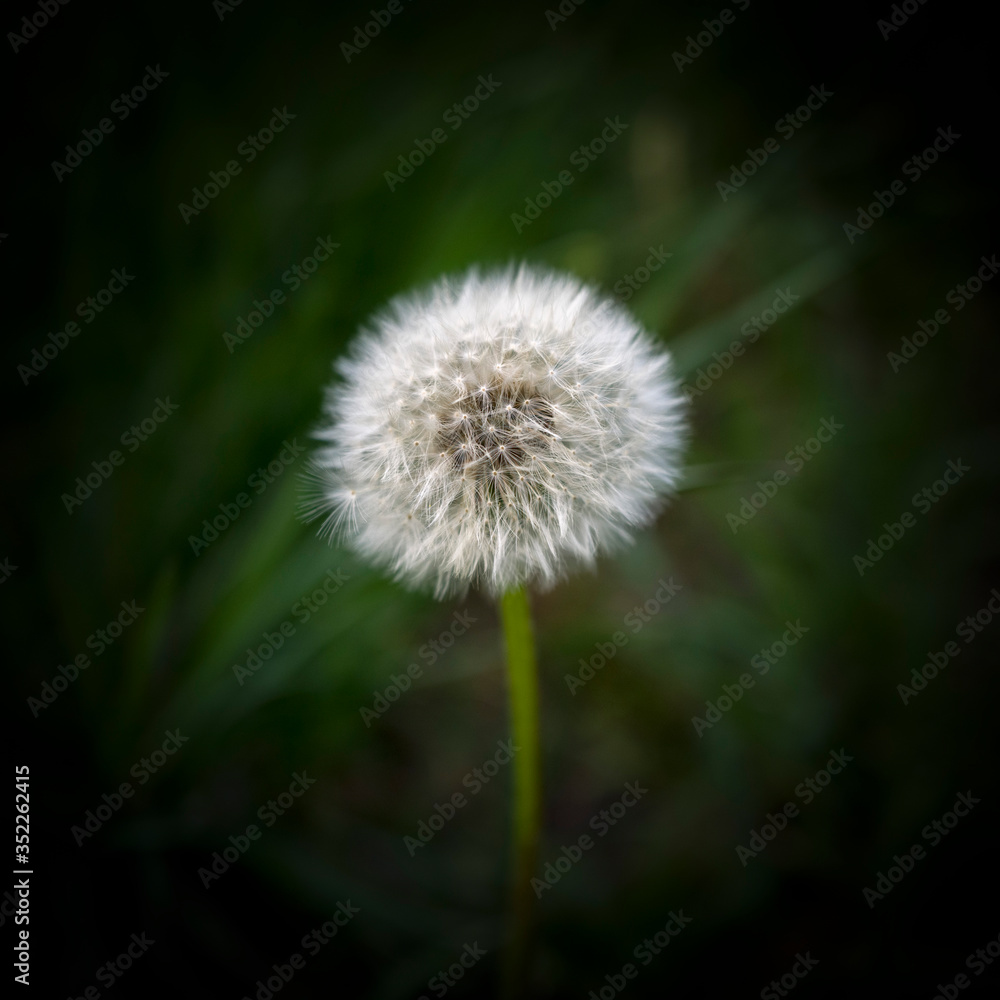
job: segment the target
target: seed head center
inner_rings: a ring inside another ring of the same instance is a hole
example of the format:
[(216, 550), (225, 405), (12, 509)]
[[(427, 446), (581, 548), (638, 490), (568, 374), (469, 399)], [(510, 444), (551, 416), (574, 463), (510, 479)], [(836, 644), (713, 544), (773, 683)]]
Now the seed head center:
[(487, 386), (479, 386), (477, 391), (464, 396), (446, 412), (439, 415), (438, 450), (446, 456), (453, 468), (481, 480), (496, 481), (497, 477), (517, 479), (522, 468), (532, 461), (538, 453), (549, 449), (553, 437), (554, 413), (552, 405), (531, 386), (525, 384), (512, 386), (498, 380)]

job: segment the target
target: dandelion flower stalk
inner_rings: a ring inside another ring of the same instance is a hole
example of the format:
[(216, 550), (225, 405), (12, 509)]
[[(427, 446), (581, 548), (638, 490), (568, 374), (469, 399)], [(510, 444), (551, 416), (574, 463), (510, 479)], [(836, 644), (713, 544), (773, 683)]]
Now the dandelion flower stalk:
[(537, 862), (541, 807), (541, 792), (537, 666), (527, 592), (524, 586), (504, 593), (500, 603), (507, 655), (510, 725), (513, 745), (518, 748), (514, 763), (509, 945), (504, 976), (504, 996), (510, 998), (523, 996), (531, 954), (533, 903), (531, 881)]
[(320, 519), (320, 534), (343, 537), (363, 556), (408, 587), (432, 590), (438, 598), (460, 596), (473, 586), (500, 600), (508, 656), (511, 724), (518, 752), (514, 764), (513, 936), (506, 982), (515, 995), (527, 995), (532, 889), (540, 811), (537, 681), (526, 586), (541, 590), (629, 542), (635, 530), (648, 524), (678, 483), (685, 434), (684, 403), (667, 354), (621, 305), (569, 275), (523, 266), (443, 278), (421, 292), (400, 296), (375, 316), (337, 367), (341, 378), (330, 387), (302, 508), (305, 519)]

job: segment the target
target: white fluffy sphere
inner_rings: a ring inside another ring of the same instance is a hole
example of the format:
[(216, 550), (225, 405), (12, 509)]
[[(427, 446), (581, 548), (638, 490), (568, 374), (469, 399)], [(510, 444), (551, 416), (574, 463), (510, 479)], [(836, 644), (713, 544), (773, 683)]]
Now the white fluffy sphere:
[(442, 279), (423, 292), (396, 297), (370, 324), (337, 367), (342, 378), (328, 390), (310, 492), (303, 505), (306, 518), (324, 517), (321, 533), (342, 534), (364, 555), (409, 586), (432, 588), (439, 597), (464, 592), (471, 583), (497, 594), (530, 581), (549, 586), (565, 573), (630, 540), (630, 530), (648, 523), (680, 476), (679, 459), (684, 439), (683, 401), (670, 371), (670, 359), (623, 307), (572, 277), (523, 266), (514, 269)]

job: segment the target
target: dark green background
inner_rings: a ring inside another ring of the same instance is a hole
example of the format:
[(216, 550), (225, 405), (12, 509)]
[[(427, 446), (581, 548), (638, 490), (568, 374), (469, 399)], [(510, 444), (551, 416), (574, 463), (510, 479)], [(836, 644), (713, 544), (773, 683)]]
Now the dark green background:
[[(415, 997), (474, 940), (489, 953), (449, 996), (490, 996), (500, 941), (509, 790), (506, 768), (413, 859), (402, 842), (507, 735), (501, 637), (488, 600), (438, 603), (392, 584), (296, 521), (299, 459), (197, 558), (187, 540), (292, 438), (305, 445), (335, 360), (366, 317), (394, 294), (477, 262), (540, 261), (613, 289), (659, 245), (673, 255), (628, 303), (692, 377), (786, 286), (803, 299), (693, 403), (689, 487), (630, 550), (534, 599), (542, 669), (545, 823), (542, 861), (551, 860), (634, 780), (650, 791), (539, 903), (537, 995), (586, 997), (679, 908), (694, 922), (627, 987), (627, 996), (756, 996), (808, 949), (819, 961), (795, 995), (927, 997), (962, 970), (966, 955), (996, 938), (996, 623), (905, 707), (895, 688), (1000, 586), (991, 492), (995, 482), (996, 291), (989, 285), (897, 374), (885, 358), (996, 250), (992, 100), (974, 9), (928, 3), (887, 40), (875, 25), (890, 3), (855, 12), (753, 3), (681, 74), (670, 56), (722, 6), (585, 3), (553, 32), (541, 3), (510, 6), (409, 3), (350, 64), (340, 52), (372, 5), (241, 4), (220, 21), (210, 3), (95, 8), (76, 0), (4, 62), (16, 102), (9, 119), (3, 243), (7, 383), (3, 555), (18, 567), (0, 592), (7, 623), (12, 761), (32, 766), (35, 882), (32, 936), (38, 996), (79, 996), (138, 931), (158, 942), (114, 988), (113, 996), (245, 997), (347, 898), (363, 911), (279, 996)], [(967, 789), (983, 802), (873, 911), (861, 892)], [(16, 367), (122, 266), (136, 276), (125, 292), (26, 387)], [(318, 782), (208, 891), (196, 875), (303, 768)], [(170, 76), (60, 184), (50, 167), (151, 64)], [(180, 409), (70, 516), (59, 497), (167, 395)], [(176, 727), (190, 742), (80, 848), (70, 830)], [(221, 337), (327, 234), (341, 248), (232, 355)], [(962, 138), (853, 246), (841, 228), (947, 126)], [(37, 721), (26, 703), (133, 597), (146, 611)], [(734, 851), (841, 747), (854, 760), (746, 869)], [(821, 83), (835, 96), (725, 204), (715, 185)], [(297, 118), (188, 226), (177, 208), (283, 105)], [(972, 468), (863, 578), (851, 562), (954, 458)], [(563, 680), (671, 575), (684, 589), (575, 696)], [(691, 723), (791, 621), (810, 632), (701, 739)], [(383, 177), (485, 74), (502, 86), (393, 193)], [(829, 416), (844, 428), (735, 535), (725, 519)], [(477, 622), (370, 728), (359, 713), (464, 608)], [(520, 235), (510, 219), (603, 128), (608, 115), (629, 128)], [(297, 633), (242, 687), (232, 673), (250, 645), (291, 617)], [(292, 618), (293, 604), (338, 568), (350, 579), (307, 624)], [(996, 973), (973, 980), (977, 997), (995, 989)]]

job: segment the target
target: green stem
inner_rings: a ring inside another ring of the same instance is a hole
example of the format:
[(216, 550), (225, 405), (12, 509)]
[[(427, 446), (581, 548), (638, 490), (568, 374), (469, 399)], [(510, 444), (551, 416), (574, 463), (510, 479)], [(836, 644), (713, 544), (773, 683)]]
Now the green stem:
[(513, 850), (510, 889), (510, 918), (509, 941), (503, 995), (510, 998), (522, 998), (528, 995), (526, 987), (529, 968), (534, 901), (531, 880), (535, 873), (540, 825), (540, 766), (537, 668), (527, 591), (523, 587), (503, 594), (500, 607), (507, 653), (511, 736), (516, 752), (513, 759)]

